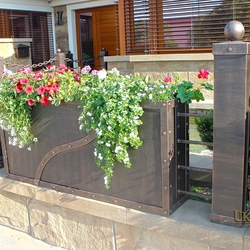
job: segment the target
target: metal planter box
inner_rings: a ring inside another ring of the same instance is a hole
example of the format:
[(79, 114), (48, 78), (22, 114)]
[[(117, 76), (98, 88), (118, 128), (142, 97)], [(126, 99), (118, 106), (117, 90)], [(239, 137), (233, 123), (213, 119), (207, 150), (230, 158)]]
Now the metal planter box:
[(33, 107), (33, 132), (40, 142), (30, 151), (9, 145), (7, 135), (3, 130), (1, 139), (6, 177), (60, 191), (115, 204), (139, 210), (168, 216), (186, 200), (185, 196), (178, 193), (178, 188), (183, 189), (185, 184), (185, 172), (176, 168), (176, 147), (175, 116), (177, 100), (165, 102), (143, 102), (144, 114), (142, 118), (143, 124), (139, 128), (140, 137), (145, 143), (137, 150), (131, 149), (129, 153), (132, 164), (130, 169), (125, 168), (122, 164), (116, 163), (110, 189), (105, 189), (103, 171), (96, 166), (94, 160), (94, 144), (95, 136), (94, 132), (88, 133), (83, 131), (79, 132), (78, 121), (80, 111), (76, 102), (64, 103), (57, 107), (51, 105)]

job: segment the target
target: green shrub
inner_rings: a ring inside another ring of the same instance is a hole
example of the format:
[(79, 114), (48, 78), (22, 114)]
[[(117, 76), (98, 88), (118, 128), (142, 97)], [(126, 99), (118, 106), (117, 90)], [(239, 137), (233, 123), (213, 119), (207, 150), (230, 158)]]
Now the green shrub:
[[(197, 130), (201, 139), (202, 142), (213, 142), (213, 118), (201, 117), (195, 117), (195, 123), (197, 127)], [(205, 113), (207, 114), (213, 114), (213, 109), (212, 109), (208, 112)], [(211, 150), (214, 148), (211, 146), (205, 146), (209, 149)]]

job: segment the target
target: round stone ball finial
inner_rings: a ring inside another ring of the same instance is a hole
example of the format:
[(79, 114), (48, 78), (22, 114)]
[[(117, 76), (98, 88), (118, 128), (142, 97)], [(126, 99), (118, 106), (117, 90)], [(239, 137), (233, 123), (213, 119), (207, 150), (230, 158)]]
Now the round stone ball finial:
[(243, 37), (245, 33), (245, 29), (242, 23), (238, 21), (234, 20), (227, 23), (224, 29), (224, 33), (226, 37), (227, 38), (232, 41), (238, 41), (243, 38)]
[(61, 53), (61, 49), (57, 49), (57, 53)]

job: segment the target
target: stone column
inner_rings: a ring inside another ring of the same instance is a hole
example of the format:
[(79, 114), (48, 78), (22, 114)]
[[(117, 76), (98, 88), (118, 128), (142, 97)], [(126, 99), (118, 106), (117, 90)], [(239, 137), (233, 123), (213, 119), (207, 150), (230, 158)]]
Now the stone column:
[(58, 59), (55, 61), (55, 65), (58, 66), (61, 64), (67, 65), (65, 64), (67, 64), (65, 60), (65, 56), (63, 52), (62, 54), (60, 49), (58, 49), (56, 55), (55, 53), (55, 57)]
[(244, 211), (245, 202), (244, 189), (245, 184), (247, 163), (245, 160), (246, 148), (245, 150), (246, 128), (246, 115), (249, 108), (249, 69), (250, 65), (249, 48), (249, 43), (237, 41), (244, 36), (244, 28), (242, 24), (236, 21), (232, 21), (227, 24), (225, 28), (225, 34), (230, 41), (213, 45), (214, 63), (214, 126), (213, 147), (214, 153), (213, 158), (212, 205), (212, 209), (210, 217), (211, 221), (226, 225), (241, 226), (240, 223), (235, 221), (234, 216), (234, 211)]

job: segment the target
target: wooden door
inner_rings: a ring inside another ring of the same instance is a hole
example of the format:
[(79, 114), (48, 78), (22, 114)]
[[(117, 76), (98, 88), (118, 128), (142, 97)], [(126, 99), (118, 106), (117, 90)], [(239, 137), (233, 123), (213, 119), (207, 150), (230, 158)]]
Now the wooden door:
[[(119, 35), (118, 14), (117, 5), (111, 5), (109, 6), (77, 10), (76, 15), (77, 45), (78, 57), (79, 60), (83, 60), (93, 68), (100, 69), (101, 67), (100, 59), (96, 59), (99, 56), (102, 49), (105, 48), (110, 56), (113, 55), (119, 55)], [(96, 58), (92, 63), (91, 58)], [(85, 65), (80, 63), (79, 66), (81, 67)]]

